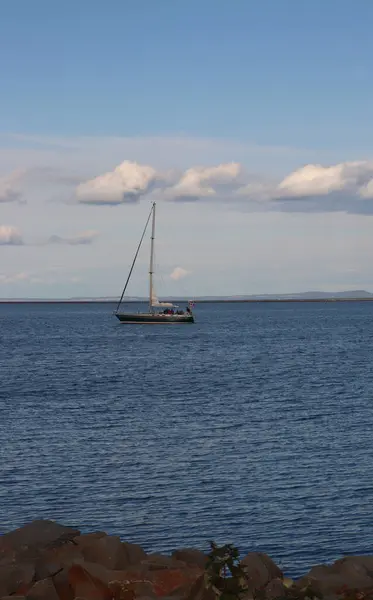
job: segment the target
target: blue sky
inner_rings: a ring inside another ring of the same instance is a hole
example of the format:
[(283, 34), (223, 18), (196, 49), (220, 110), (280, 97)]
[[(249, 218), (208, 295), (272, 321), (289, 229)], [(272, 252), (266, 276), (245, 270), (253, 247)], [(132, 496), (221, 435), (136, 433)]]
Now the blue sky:
[[(371, 213), (368, 192), (361, 189), (370, 179), (373, 138), (372, 100), (373, 39), (371, 33), (373, 6), (368, 0), (261, 0), (191, 0), (184, 2), (174, 0), (98, 1), (2, 0), (0, 24), (0, 172), (5, 190), (15, 185), (20, 201), (7, 192), (0, 204), (0, 227), (13, 227), (21, 236), (24, 244), (9, 243), (9, 229), (3, 231), (4, 242), (0, 247), (5, 259), (0, 267), (0, 296), (32, 294), (50, 295), (45, 270), (65, 268), (67, 276), (53, 285), (61, 295), (117, 294), (117, 264), (111, 260), (115, 244), (126, 243), (123, 270), (147, 209), (151, 188), (138, 195), (138, 204), (71, 206), (78, 195), (72, 186), (112, 171), (124, 161), (134, 161), (162, 170), (184, 170), (235, 162), (246, 174), (234, 177), (234, 198), (227, 203), (227, 189), (215, 190), (217, 203), (193, 202), (164, 204), (167, 250), (162, 258), (171, 272), (188, 255), (184, 285), (190, 293), (236, 293), (289, 290), (316, 287), (369, 287), (371, 272), (365, 255), (369, 248)], [(316, 196), (297, 187), (296, 200), (308, 198), (307, 203), (286, 203), (254, 210), (253, 197), (238, 207), (236, 190), (261, 177), (261, 199), (274, 198), (273, 186), (304, 165), (341, 165), (359, 160), (362, 164), (351, 188), (351, 171), (323, 172), (321, 177), (333, 178), (333, 184), (318, 184)], [(212, 279), (205, 279), (200, 251), (192, 253), (188, 243), (171, 252), (174, 233), (183, 212), (183, 226), (198, 230), (201, 244), (207, 244), (203, 259)], [(269, 237), (274, 248), (297, 244), (295, 252), (304, 261), (298, 264), (286, 251), (273, 273), (273, 258), (262, 251), (254, 266), (246, 259)], [(88, 244), (40, 244), (54, 234), (67, 241), (86, 232), (96, 232)], [(213, 263), (223, 234), (226, 262)], [(311, 241), (322, 236), (321, 258)], [(165, 293), (175, 291), (166, 275)], [(325, 272), (325, 253), (334, 258)], [(21, 175), (20, 170), (35, 170), (32, 177)], [(337, 268), (337, 248), (344, 253)], [(142, 292), (140, 278), (132, 292)], [(162, 202), (167, 195), (160, 190), (157, 197)], [(230, 233), (223, 228), (232, 219)], [(54, 170), (54, 176), (45, 177), (47, 170)], [(347, 273), (342, 267), (350, 262)]]
[(186, 2), (171, 0), (101, 1), (89, 0), (54, 2), (47, 0), (3, 0), (0, 24), (2, 89), (0, 102), (1, 128), (8, 131), (98, 135), (150, 135), (184, 133), (200, 136), (227, 136), (253, 140), (261, 143), (338, 149), (341, 142), (347, 145), (368, 142), (371, 134), (373, 43), (371, 32), (373, 5), (366, 0), (315, 0), (311, 2), (295, 0), (190, 0)]

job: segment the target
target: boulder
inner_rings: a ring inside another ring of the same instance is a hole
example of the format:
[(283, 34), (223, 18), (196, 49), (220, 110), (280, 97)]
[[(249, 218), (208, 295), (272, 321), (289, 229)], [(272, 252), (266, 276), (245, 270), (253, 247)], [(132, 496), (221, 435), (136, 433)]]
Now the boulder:
[(88, 600), (113, 600), (113, 595), (110, 589), (96, 577), (86, 571), (82, 565), (73, 565), (68, 572), (68, 582), (74, 593), (74, 598), (79, 597), (79, 596)]
[(74, 600), (74, 592), (72, 587), (70, 586), (68, 572), (68, 568), (64, 568), (64, 569), (55, 575), (52, 579), (59, 598), (61, 600)]
[(55, 548), (49, 548), (40, 554), (35, 563), (36, 580), (41, 580), (55, 575), (65, 567), (71, 566), (75, 561), (83, 560), (83, 556), (80, 549), (80, 546), (68, 541), (62, 545)]
[(203, 569), (205, 568), (207, 560), (207, 556), (201, 551), (197, 549), (189, 548), (176, 550), (172, 553), (172, 557), (187, 564), (191, 565), (195, 565)]
[(0, 597), (8, 595), (16, 594), (20, 595), (25, 594), (32, 585), (35, 574), (34, 565), (25, 563), (27, 564), (14, 564), (4, 565), (0, 567)]
[(249, 594), (256, 590), (263, 590), (273, 579), (283, 579), (283, 574), (281, 570), (272, 560), (268, 555), (258, 552), (252, 552), (247, 554), (241, 562), (241, 566), (246, 576), (246, 583)]
[(156, 596), (168, 596), (174, 593), (178, 589), (182, 588), (187, 592), (191, 589), (193, 585), (200, 576), (202, 571), (198, 568), (188, 567), (187, 568), (177, 569), (179, 568), (156, 570), (151, 573), (151, 579)]
[(12, 554), (15, 556), (26, 553), (32, 549), (36, 549), (40, 550), (49, 547), (55, 547), (73, 539), (80, 534), (79, 530), (61, 525), (52, 521), (46, 520), (39, 520), (28, 524), (12, 532), (2, 535), (0, 539), (0, 558), (7, 555)]
[(46, 579), (36, 582), (26, 595), (26, 600), (60, 600), (60, 598), (53, 583), (52, 579)]
[(275, 600), (280, 598), (284, 598), (287, 594), (287, 589), (282, 579), (277, 578), (272, 580), (265, 586), (264, 591), (264, 595), (267, 600)]
[(92, 541), (82, 546), (81, 551), (83, 556), (86, 561), (99, 564), (111, 570), (120, 569), (125, 569), (128, 565), (128, 556), (126, 550), (118, 536), (105, 536), (97, 539), (92, 539)]
[(147, 559), (147, 554), (140, 545), (130, 543), (126, 542), (122, 542), (122, 545), (125, 551), (128, 566), (139, 564), (143, 560)]
[(140, 598), (148, 598), (152, 600), (156, 597), (155, 596), (151, 582), (141, 582), (132, 583), (124, 581), (112, 580), (114, 581), (110, 581), (108, 586), (111, 591), (113, 595), (113, 600), (130, 600)]
[(153, 553), (155, 554), (149, 554), (145, 559), (141, 561), (141, 565), (145, 567), (150, 570), (168, 569), (177, 568), (184, 568), (186, 565), (186, 563), (175, 558), (165, 555), (159, 554)]
[(185, 564), (183, 569), (163, 569), (147, 570), (141, 565), (122, 571), (113, 571), (107, 570), (99, 575), (94, 572), (95, 565), (82, 564), (88, 573), (100, 578), (103, 583), (110, 586), (120, 585), (123, 592), (134, 593), (136, 597), (140, 596), (155, 597), (171, 596), (178, 589), (183, 589), (186, 596), (194, 583), (201, 573), (200, 569), (188, 567)]
[(187, 600), (216, 600), (216, 594), (210, 585), (206, 574), (203, 574), (197, 579), (191, 587), (188, 594), (183, 597)]
[(294, 589), (302, 589), (310, 587), (318, 594), (328, 598), (339, 597), (344, 593), (357, 589), (361, 591), (373, 587), (373, 557), (369, 556), (353, 556), (340, 559), (331, 565), (319, 565), (312, 568), (309, 573), (298, 580), (294, 585)]
[(88, 545), (89, 546), (92, 542), (96, 540), (107, 536), (107, 534), (103, 532), (92, 532), (94, 533), (82, 534), (78, 536), (73, 539), (73, 543), (80, 547), (84, 547)]

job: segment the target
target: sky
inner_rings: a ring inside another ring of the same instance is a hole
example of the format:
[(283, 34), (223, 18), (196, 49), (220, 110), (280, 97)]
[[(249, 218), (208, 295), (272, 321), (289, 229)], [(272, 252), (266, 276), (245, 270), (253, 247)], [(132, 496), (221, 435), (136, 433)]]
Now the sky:
[[(0, 0), (0, 298), (54, 298), (119, 296), (125, 280), (152, 203), (157, 202), (156, 255), (158, 296), (182, 296), (287, 293), (314, 290), (373, 289), (373, 218), (373, 4), (367, 0), (158, 0), (63, 0)], [(146, 237), (127, 294), (146, 296), (150, 240)]]

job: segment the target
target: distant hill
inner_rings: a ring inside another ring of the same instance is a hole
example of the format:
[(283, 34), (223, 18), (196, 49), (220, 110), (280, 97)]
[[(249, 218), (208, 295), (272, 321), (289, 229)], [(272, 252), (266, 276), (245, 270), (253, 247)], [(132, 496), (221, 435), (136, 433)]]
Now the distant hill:
[[(348, 299), (373, 299), (373, 294), (365, 290), (354, 290), (350, 291), (333, 292), (319, 291), (309, 291), (300, 293), (278, 294), (235, 295), (229, 296), (201, 296), (192, 298), (197, 302), (226, 302), (271, 301), (291, 301), (333, 299), (339, 300)], [(118, 302), (119, 298), (115, 297), (73, 297), (71, 298), (57, 298), (53, 299), (43, 298), (8, 298), (0, 299), (0, 302), (114, 302)], [(124, 298), (123, 302), (148, 302), (148, 298), (132, 296)], [(171, 298), (165, 298), (165, 300), (171, 300), (175, 302), (185, 302), (189, 298), (181, 297), (175, 297)]]

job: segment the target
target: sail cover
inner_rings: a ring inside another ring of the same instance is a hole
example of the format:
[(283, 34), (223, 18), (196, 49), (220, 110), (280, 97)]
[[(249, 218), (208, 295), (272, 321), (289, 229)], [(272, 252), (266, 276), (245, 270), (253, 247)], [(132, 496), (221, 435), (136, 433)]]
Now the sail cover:
[(155, 290), (152, 290), (151, 301), (151, 305), (154, 307), (172, 307), (176, 306), (172, 303), (167, 302), (163, 302), (159, 301), (159, 300), (154, 291)]

